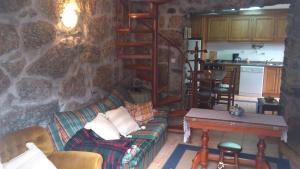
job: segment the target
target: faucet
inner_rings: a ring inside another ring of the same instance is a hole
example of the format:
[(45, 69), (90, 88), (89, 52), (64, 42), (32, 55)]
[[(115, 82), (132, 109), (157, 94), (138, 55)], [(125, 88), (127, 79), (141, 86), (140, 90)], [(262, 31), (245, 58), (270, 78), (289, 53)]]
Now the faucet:
[(269, 64), (267, 63), (270, 62), (274, 59), (272, 57), (270, 60), (266, 60), (265, 64)]

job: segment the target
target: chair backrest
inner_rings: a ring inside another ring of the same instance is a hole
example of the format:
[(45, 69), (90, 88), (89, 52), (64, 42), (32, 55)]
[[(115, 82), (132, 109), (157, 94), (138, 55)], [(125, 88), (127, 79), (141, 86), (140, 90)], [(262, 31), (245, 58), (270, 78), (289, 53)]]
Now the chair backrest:
[(236, 82), (237, 68), (233, 68), (231, 72), (231, 77), (229, 87), (231, 92), (234, 92), (235, 90), (236, 85), (235, 87)]
[(225, 68), (224, 64), (216, 63), (201, 63), (200, 65), (200, 69), (203, 70), (210, 70), (212, 71), (217, 70), (222, 71), (220, 70), (225, 70)]
[(208, 70), (200, 70), (202, 71), (198, 71), (198, 78), (199, 86), (199, 90), (203, 90), (210, 91), (212, 90), (212, 71)]
[(27, 142), (32, 142), (47, 155), (49, 155), (54, 152), (54, 147), (50, 136), (47, 130), (41, 127), (32, 127), (24, 129), (23, 129), (5, 136), (0, 139), (0, 152), (1, 162), (5, 162), (13, 158), (26, 151), (26, 146), (25, 146)]

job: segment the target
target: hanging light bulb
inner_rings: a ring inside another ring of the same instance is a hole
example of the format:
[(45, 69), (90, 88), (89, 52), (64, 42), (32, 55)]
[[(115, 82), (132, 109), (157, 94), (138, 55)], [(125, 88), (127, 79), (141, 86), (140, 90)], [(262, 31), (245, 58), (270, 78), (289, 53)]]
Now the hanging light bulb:
[(69, 29), (73, 29), (77, 24), (78, 20), (78, 15), (79, 9), (76, 2), (73, 0), (71, 0), (71, 1), (65, 4), (63, 11), (61, 15), (61, 18), (63, 25)]

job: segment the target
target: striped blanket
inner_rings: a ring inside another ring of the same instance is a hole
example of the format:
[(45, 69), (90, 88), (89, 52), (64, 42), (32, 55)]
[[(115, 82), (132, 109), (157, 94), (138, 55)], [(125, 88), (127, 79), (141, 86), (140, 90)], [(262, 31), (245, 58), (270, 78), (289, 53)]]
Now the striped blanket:
[(90, 130), (85, 129), (83, 128), (76, 133), (66, 144), (64, 150), (67, 151), (80, 151), (95, 152), (101, 154), (104, 160), (103, 159), (103, 164), (102, 168), (105, 169), (120, 169), (120, 168), (122, 164), (122, 159), (126, 152), (131, 146), (132, 145), (132, 141), (128, 139), (112, 140), (107, 141), (95, 136), (95, 134)]

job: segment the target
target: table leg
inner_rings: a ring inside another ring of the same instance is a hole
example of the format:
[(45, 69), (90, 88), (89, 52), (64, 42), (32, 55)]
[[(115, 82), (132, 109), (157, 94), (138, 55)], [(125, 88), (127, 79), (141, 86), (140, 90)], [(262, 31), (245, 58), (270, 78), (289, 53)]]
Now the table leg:
[(192, 128), (190, 128), (190, 135), (187, 141), (187, 143), (191, 144), (192, 142)]
[(199, 163), (200, 163), (200, 164), (202, 168), (203, 169), (207, 169), (208, 163), (208, 143), (209, 139), (208, 134), (208, 130), (206, 129), (204, 129), (202, 134), (201, 141), (201, 150), (198, 152), (193, 160), (192, 167), (192, 169), (196, 169)]
[(271, 169), (270, 166), (266, 160), (265, 161), (264, 155), (265, 155), (264, 153), (266, 146), (264, 139), (265, 138), (259, 138), (259, 141), (257, 145), (258, 151), (256, 158), (256, 165), (255, 169)]

